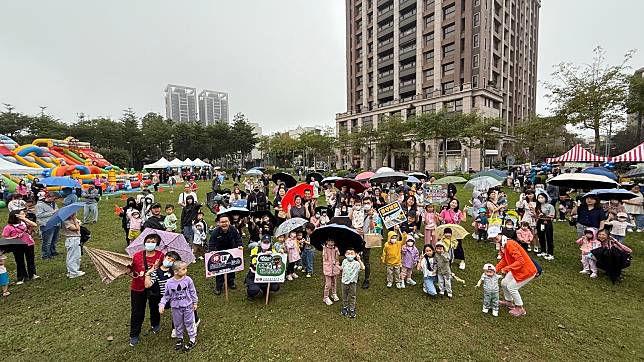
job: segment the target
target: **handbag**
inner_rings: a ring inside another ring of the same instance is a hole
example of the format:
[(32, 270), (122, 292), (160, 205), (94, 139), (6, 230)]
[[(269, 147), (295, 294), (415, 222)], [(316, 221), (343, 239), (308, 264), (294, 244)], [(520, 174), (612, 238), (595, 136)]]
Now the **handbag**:
[(381, 247), (383, 238), (381, 234), (365, 234), (364, 236), (365, 244), (365, 248), (372, 248)]

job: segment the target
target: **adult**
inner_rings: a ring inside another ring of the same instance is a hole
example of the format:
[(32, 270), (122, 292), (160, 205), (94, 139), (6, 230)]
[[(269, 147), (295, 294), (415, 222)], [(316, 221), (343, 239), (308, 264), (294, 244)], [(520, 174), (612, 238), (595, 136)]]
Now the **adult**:
[(151, 216), (143, 223), (141, 231), (147, 228), (158, 230), (166, 230), (164, 224), (164, 218), (161, 214), (161, 203), (156, 203), (151, 206), (150, 210)]
[(217, 176), (213, 178), (211, 186), (213, 192), (218, 193), (221, 191), (221, 183), (220, 179), (217, 173)]
[(318, 180), (317, 181), (315, 177), (311, 177), (311, 180), (309, 184), (313, 187), (313, 196), (316, 200), (319, 196), (320, 184)]
[(309, 209), (303, 204), (303, 198), (299, 195), (295, 195), (294, 200), (294, 204), (288, 206), (288, 217), (289, 219), (297, 217), (302, 218), (309, 221), (310, 215)]
[[(373, 206), (377, 209), (381, 207), (386, 205), (386, 202), (383, 194), (380, 188), (376, 186), (373, 190), (373, 194), (372, 198), (373, 202)], [(364, 257), (363, 260), (364, 262)]]
[(287, 211), (282, 208), (282, 204), (281, 202), (286, 193), (286, 191), (284, 187), (279, 187), (277, 190), (273, 203), (274, 213), (276, 217), (280, 223), (285, 220), (288, 216)]
[[(249, 270), (245, 280), (246, 288), (247, 286), (247, 300), (252, 301), (261, 293), (266, 294), (268, 290), (268, 283), (255, 283), (255, 274), (258, 254), (271, 254), (276, 252), (274, 248), (271, 245), (271, 239), (270, 235), (264, 235), (261, 241), (258, 245), (251, 249), (251, 261)], [(270, 291), (274, 292), (278, 291), (280, 287), (280, 283), (270, 283)]]
[(130, 268), (132, 280), (130, 288), (131, 292), (130, 346), (134, 346), (139, 343), (139, 338), (145, 315), (146, 304), (149, 304), (150, 321), (153, 333), (156, 334), (160, 332), (160, 323), (159, 304), (161, 296), (152, 289), (145, 287), (145, 278), (146, 274), (152, 273), (157, 266), (161, 263), (164, 258), (164, 254), (157, 249), (161, 241), (159, 234), (148, 234), (144, 240), (144, 249), (134, 254)]
[(315, 209), (317, 206), (317, 199), (310, 190), (306, 189), (304, 192), (303, 203), (309, 214), (309, 217), (315, 215)]
[[(379, 216), (370, 199), (366, 198), (363, 201), (363, 208), (365, 211), (365, 217), (361, 234), (364, 236), (369, 234), (381, 236), (383, 228), (382, 221)], [(361, 258), (363, 261), (365, 267), (364, 272), (364, 280), (362, 286), (363, 289), (368, 289), (370, 285), (370, 279), (371, 269), (370, 260), (371, 248), (367, 248), (365, 247), (361, 253)]]
[(488, 238), (493, 240), (500, 245), (501, 259), (496, 266), (496, 271), (505, 274), (501, 284), (503, 290), (504, 300), (500, 301), (499, 305), (508, 307), (511, 315), (517, 317), (525, 315), (526, 311), (519, 290), (537, 276), (538, 271), (534, 263), (525, 250), (515, 240), (509, 239), (501, 233), (501, 229), (497, 226), (492, 226), (488, 231)]
[(447, 187), (447, 194), (448, 198), (452, 199), (455, 198), (457, 191), (455, 184), (451, 183), (449, 183)]
[[(465, 215), (460, 208), (460, 202), (456, 199), (451, 199), (448, 205), (448, 209), (441, 211), (439, 215), (439, 219), (442, 223), (447, 224), (454, 224), (458, 225), (465, 219)], [(459, 269), (464, 270), (465, 268), (465, 258), (462, 239), (458, 239), (457, 245), (454, 249), (454, 260), (460, 260)]]
[(154, 172), (152, 178), (152, 182), (154, 189), (155, 193), (156, 191), (157, 193), (160, 182), (160, 179), (158, 173)]
[(233, 185), (233, 189), (229, 199), (231, 202), (236, 201), (243, 199), (242, 191), (241, 190), (239, 186), (240, 185), (236, 183)]
[[(234, 248), (238, 248), (242, 249), (242, 239), (238, 230), (234, 227), (231, 224), (230, 216), (226, 214), (219, 216), (218, 222), (218, 226), (211, 231), (208, 247), (208, 251), (219, 251)], [(220, 295), (224, 286), (224, 276), (219, 274), (216, 278), (216, 282), (214, 292), (216, 295)], [(236, 289), (235, 278), (235, 273), (227, 273), (227, 284), (230, 289)]]
[(554, 260), (553, 227), (553, 220), (555, 217), (555, 209), (553, 205), (549, 203), (547, 197), (548, 195), (542, 192), (537, 195), (537, 207), (535, 208), (537, 217), (537, 222), (536, 226), (541, 252), (536, 255), (541, 256), (548, 260)]
[(622, 269), (630, 265), (630, 259), (632, 250), (625, 245), (612, 238), (607, 231), (602, 229), (597, 234), (597, 239), (601, 242), (601, 247), (591, 250), (590, 256), (597, 262), (597, 267), (605, 271), (606, 274), (613, 283), (615, 283), (620, 279)]
[(142, 196), (139, 202), (138, 201), (140, 208), (141, 214), (143, 221), (147, 220), (147, 219), (150, 215), (150, 208), (155, 202), (155, 198), (148, 188), (144, 188)]
[(52, 258), (57, 255), (56, 246), (59, 232), (59, 228), (56, 227), (45, 229), (45, 226), (50, 219), (58, 209), (55, 202), (55, 195), (51, 193), (46, 193), (44, 198), (39, 199), (35, 206), (35, 212), (38, 226), (40, 227), (41, 239), (41, 257), (43, 260)]
[(34, 246), (34, 241), (29, 232), (29, 228), (37, 227), (37, 224), (27, 218), (27, 214), (25, 209), (10, 211), (8, 221), (2, 232), (2, 237), (8, 239), (19, 239), (21, 243), (12, 247), (17, 270), (17, 285), (23, 284), (25, 281), (40, 278), (36, 273)]
[(507, 205), (498, 205), (498, 191), (490, 189), (488, 193), (488, 198), (486, 204), (487, 214), (488, 218), (497, 218), (505, 209)]
[(576, 214), (576, 220), (577, 236), (580, 237), (583, 235), (583, 231), (587, 228), (593, 228), (597, 230), (603, 229), (607, 216), (605, 212), (599, 203), (599, 198), (594, 195), (589, 195), (582, 198), (578, 204), (573, 208), (572, 212), (573, 218)]
[(184, 191), (179, 195), (178, 199), (178, 203), (181, 207), (185, 207), (187, 203), (186, 204), (187, 197), (192, 196), (194, 202), (198, 202), (197, 194), (193, 191), (192, 191), (189, 184), (185, 184), (184, 187)]
[(196, 203), (190, 194), (186, 199), (186, 204), (182, 210), (180, 222), (181, 220), (182, 233), (188, 243), (192, 245), (193, 237), (194, 237), (193, 222), (197, 219), (197, 215), (202, 205), (198, 203)]
[(126, 201), (126, 205), (120, 210), (119, 216), (121, 219), (121, 225), (125, 233), (125, 237), (126, 245), (128, 245), (131, 241), (129, 238), (129, 216), (134, 209), (140, 212), (140, 208), (137, 204), (135, 199), (132, 197), (128, 197)]
[(251, 211), (257, 211), (266, 210), (268, 206), (268, 201), (265, 193), (261, 190), (259, 182), (254, 184), (254, 185), (252, 190), (247, 198), (248, 209)]
[(640, 185), (635, 185), (631, 188), (631, 192), (638, 196), (629, 200), (624, 200), (624, 204), (625, 212), (629, 214), (631, 221), (635, 223), (637, 232), (642, 232), (644, 229), (644, 197), (640, 189)]
[(78, 202), (78, 197), (74, 189), (66, 188), (65, 188), (63, 192), (64, 197), (63, 202), (63, 207)]
[[(560, 195), (560, 188), (551, 184), (548, 183), (546, 186), (546, 190), (545, 190), (549, 198), (549, 203), (554, 207), (552, 208), (556, 208), (556, 204), (559, 199)], [(548, 179), (554, 176), (551, 173), (548, 177)]]
[(31, 183), (31, 193), (33, 196), (34, 197), (39, 197), (40, 192), (44, 190), (45, 189), (44, 185), (41, 184), (39, 178), (34, 178), (32, 182)]
[(98, 221), (98, 201), (100, 197), (98, 191), (94, 185), (90, 184), (87, 190), (83, 194), (85, 205), (84, 204), (83, 222), (84, 224), (95, 223)]

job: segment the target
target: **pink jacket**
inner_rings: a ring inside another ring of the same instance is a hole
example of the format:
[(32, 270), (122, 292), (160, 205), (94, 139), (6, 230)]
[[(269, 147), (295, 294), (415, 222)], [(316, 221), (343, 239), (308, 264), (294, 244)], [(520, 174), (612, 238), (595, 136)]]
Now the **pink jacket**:
[(288, 238), (285, 243), (285, 247), (287, 252), (288, 262), (290, 263), (298, 261), (301, 259), (300, 252), (299, 252), (296, 240), (289, 238)]
[(430, 230), (432, 230), (436, 228), (438, 219), (437, 220), (437, 216), (435, 212), (431, 213), (429, 212), (425, 212), (424, 217), (425, 229)]
[(26, 245), (31, 246), (35, 244), (33, 239), (27, 231), (27, 226), (24, 222), (20, 222), (20, 224), (15, 225), (9, 224), (4, 227), (2, 234), (3, 238), (14, 239), (19, 239), (23, 241)]
[(454, 211), (450, 209), (448, 210), (442, 210), (439, 216), (443, 219), (445, 224), (460, 224), (460, 222), (464, 219), (462, 211), (454, 212)]
[(524, 231), (522, 228), (520, 228), (516, 230), (518, 241), (525, 243), (529, 243), (533, 241), (534, 237), (533, 232), (529, 229)]
[(589, 241), (585, 236), (580, 237), (576, 242), (580, 247), (582, 254), (587, 254), (592, 250), (600, 246), (601, 244), (597, 239), (593, 239)]
[(339, 274), (339, 251), (337, 247), (327, 247), (326, 244), (323, 248), (322, 254), (323, 274), (326, 276), (335, 276)]

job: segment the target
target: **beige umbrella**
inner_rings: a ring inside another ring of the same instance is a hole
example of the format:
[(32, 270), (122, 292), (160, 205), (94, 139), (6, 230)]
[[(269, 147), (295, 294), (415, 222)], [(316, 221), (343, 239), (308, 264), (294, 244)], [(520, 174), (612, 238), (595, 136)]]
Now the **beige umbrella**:
[(450, 228), (452, 232), (452, 236), (456, 239), (461, 239), (465, 238), (465, 237), (470, 234), (461, 226), (456, 224), (445, 224), (438, 226), (435, 230), (435, 235), (439, 240), (443, 238), (443, 235), (446, 228)]
[(108, 284), (120, 276), (130, 272), (130, 266), (132, 263), (132, 259), (129, 255), (104, 250), (87, 247), (83, 248), (94, 264), (100, 277), (101, 277), (103, 283)]

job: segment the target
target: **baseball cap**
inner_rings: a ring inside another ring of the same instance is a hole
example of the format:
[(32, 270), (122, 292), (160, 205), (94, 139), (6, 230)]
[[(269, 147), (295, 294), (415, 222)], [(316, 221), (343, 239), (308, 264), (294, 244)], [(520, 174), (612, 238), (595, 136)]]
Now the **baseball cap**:
[(161, 208), (161, 204), (157, 202), (155, 203), (150, 207), (153, 208)]
[(270, 235), (266, 234), (265, 236), (264, 234), (261, 240), (263, 242), (271, 242), (271, 240), (272, 240)]
[(484, 263), (483, 269), (484, 271), (491, 270), (489, 269), (495, 270), (495, 266), (493, 264), (487, 263), (485, 265)]
[(500, 227), (496, 226), (493, 226), (489, 228), (487, 232), (488, 236), (488, 238), (494, 238), (500, 234), (502, 232)]

